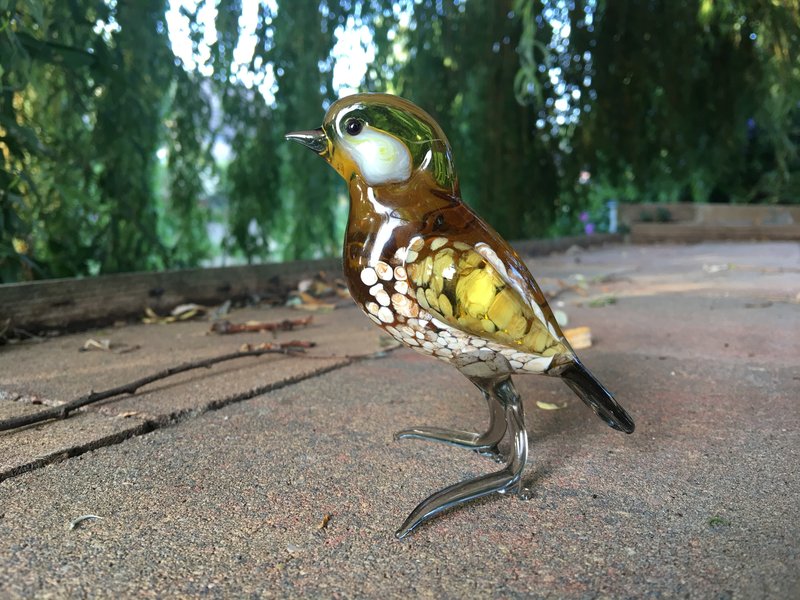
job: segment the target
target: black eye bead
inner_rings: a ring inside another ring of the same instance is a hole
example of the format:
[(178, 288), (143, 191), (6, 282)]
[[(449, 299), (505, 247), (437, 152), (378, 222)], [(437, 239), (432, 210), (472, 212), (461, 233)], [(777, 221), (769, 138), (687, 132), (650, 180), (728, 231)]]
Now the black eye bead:
[(348, 121), (345, 125), (345, 129), (348, 134), (352, 136), (358, 135), (363, 129), (364, 124), (362, 120), (357, 119), (353, 119)]

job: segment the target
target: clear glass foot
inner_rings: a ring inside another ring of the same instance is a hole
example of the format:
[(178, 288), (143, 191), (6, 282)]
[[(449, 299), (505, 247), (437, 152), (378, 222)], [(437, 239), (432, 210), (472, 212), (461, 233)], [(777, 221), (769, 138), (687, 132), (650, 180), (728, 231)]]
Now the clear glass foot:
[(482, 380), (473, 380), (473, 383), (481, 390), (488, 404), (490, 420), (487, 431), (482, 434), (459, 430), (451, 430), (434, 427), (421, 427), (403, 430), (398, 432), (394, 435), (394, 439), (418, 439), (439, 442), (474, 450), (497, 461), (505, 462), (497, 447), (505, 435), (507, 427), (504, 407), (500, 400), (491, 391), (489, 384)]
[(452, 485), (435, 493), (419, 504), (407, 518), (396, 534), (397, 539), (404, 538), (423, 522), (450, 508), (492, 493), (518, 493), (520, 489), (521, 475), (527, 459), (527, 434), (525, 430), (522, 404), (509, 378), (498, 383), (494, 387), (493, 394), (504, 408), (504, 420), (512, 436), (513, 446), (512, 456), (505, 467), (499, 471)]
[(499, 449), (497, 445), (484, 449), (476, 449), (475, 452), (482, 457), (490, 459), (494, 462), (499, 464), (507, 462), (507, 459), (504, 453), (502, 453)]
[(440, 442), (460, 447), (475, 449), (489, 448), (491, 446), (483, 439), (484, 435), (472, 432), (457, 430), (451, 430), (433, 427), (420, 427), (400, 431), (394, 434), (394, 439), (417, 439)]

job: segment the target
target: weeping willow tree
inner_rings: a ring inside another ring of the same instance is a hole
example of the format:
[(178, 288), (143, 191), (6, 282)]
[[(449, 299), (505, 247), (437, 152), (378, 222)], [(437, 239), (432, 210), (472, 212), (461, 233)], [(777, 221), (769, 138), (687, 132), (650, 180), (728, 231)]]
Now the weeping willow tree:
[[(196, 182), (203, 152), (199, 140), (202, 112), (197, 110), (197, 90), (171, 53), (164, 19), (166, 0), (150, 0), (116, 5), (99, 0), (63, 3), (30, 0), (0, 4), (3, 26), (0, 35), (2, 98), (0, 105), (0, 149), (3, 155), (0, 189), (3, 216), (0, 273), (4, 281), (37, 274), (56, 276), (157, 268), (195, 263), (204, 242), (200, 240), (204, 217), (198, 203)], [(158, 193), (158, 151), (167, 138), (180, 150), (165, 184), (169, 192)]]
[[(370, 74), (370, 88), (377, 89), (388, 87), (413, 100), (433, 114), (444, 128), (453, 146), (463, 196), (498, 229), (513, 239), (544, 234), (554, 217), (554, 198), (557, 193), (557, 154), (553, 153), (548, 140), (536, 135), (536, 113), (528, 104), (517, 102), (513, 90), (520, 64), (517, 48), (522, 29), (521, 20), (515, 14), (513, 0), (499, 0), (495, 2), (444, 2), (424, 1), (404, 6), (412, 15), (407, 27), (389, 28), (378, 37), (381, 57), (398, 50), (408, 58)], [(396, 3), (386, 3), (385, 10)]]
[[(518, 237), (580, 230), (579, 210), (601, 210), (607, 200), (666, 201), (800, 202), (800, 61), (800, 2), (763, 0), (664, 0), (655, 2), (584, 0), (501, 0), (492, 3), (422, 0), (401, 5), (413, 15), (405, 28), (386, 16), (397, 2), (385, 2), (373, 25), (385, 67), (375, 70), (369, 84), (376, 89), (388, 86), (428, 107), (445, 126), (457, 151), (464, 195), (507, 236)], [(407, 60), (395, 58), (400, 43)]]
[[(244, 0), (69, 0), (0, 0), (0, 281), (191, 266), (219, 253), (244, 261), (329, 255), (338, 251), (344, 210), (342, 183), (312, 155), (283, 143), (285, 131), (315, 127), (338, 92), (333, 85), (336, 43), (356, 28), (369, 34), (360, 43), (375, 50), (360, 88), (404, 94), (435, 114), (454, 145), (464, 197), (508, 237), (569, 233), (578, 225), (576, 211), (599, 208), (608, 199), (676, 201), (797, 202), (800, 197), (800, 66), (800, 2), (796, 0), (659, 0), (654, 2), (587, 0), (262, 0), (253, 14)], [(170, 36), (175, 17), (183, 22), (192, 57), (177, 58)], [(219, 248), (209, 240), (207, 227), (212, 219), (226, 228)]]
[(283, 134), (291, 130), (314, 128), (322, 124), (322, 106), (330, 103), (335, 97), (332, 87), (332, 62), (330, 58), (335, 23), (342, 14), (341, 9), (313, 0), (296, 0), (282, 5), (275, 22), (274, 48), (277, 90), (276, 97), (276, 122), (281, 124), (278, 141), (283, 157), (279, 179), (287, 209), (285, 215), (288, 221), (282, 229), (289, 234), (285, 242), (285, 256), (302, 257), (335, 253), (340, 240), (334, 240), (336, 198), (337, 190), (333, 173), (319, 164), (319, 159), (311, 153), (304, 153), (283, 143)]
[[(560, 116), (577, 116), (561, 133), (569, 153), (564, 162), (562, 189), (568, 193), (579, 169), (591, 172), (596, 183), (582, 190), (572, 186), (573, 195), (598, 193), (631, 201), (671, 201), (800, 202), (800, 162), (797, 157), (800, 133), (800, 5), (797, 1), (735, 0), (588, 1), (569, 3), (520, 0), (517, 7), (532, 17), (525, 21), (520, 46), (525, 50), (516, 92), (547, 87), (546, 76), (558, 68), (558, 86), (562, 81), (574, 96), (541, 116), (551, 124)], [(547, 20), (570, 29), (568, 44), (562, 40), (563, 50), (554, 52)]]

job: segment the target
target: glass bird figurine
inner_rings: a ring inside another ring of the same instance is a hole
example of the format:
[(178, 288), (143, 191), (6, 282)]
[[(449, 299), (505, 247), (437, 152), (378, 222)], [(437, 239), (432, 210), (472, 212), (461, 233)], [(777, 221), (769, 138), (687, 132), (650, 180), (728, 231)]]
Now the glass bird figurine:
[[(444, 133), (432, 117), (408, 100), (385, 94), (357, 94), (338, 100), (329, 108), (321, 128), (286, 134), (286, 138), (304, 145), (324, 158), (349, 184), (350, 209), (343, 252), (344, 273), (353, 299), (371, 320), (404, 345), (453, 365), (481, 391), (489, 407), (489, 425), (484, 433), (423, 427), (398, 431), (396, 437), (437, 441), (478, 451), (507, 463), (502, 470), (448, 486), (419, 503), (395, 534), (401, 539), (423, 522), (446, 509), (492, 493), (521, 493), (521, 475), (527, 459), (527, 440), (522, 403), (510, 376), (531, 373), (560, 377), (607, 425), (629, 434), (635, 430), (632, 418), (579, 360), (562, 333), (543, 294), (524, 262), (503, 238), (462, 202), (450, 146)], [(497, 445), (508, 435), (513, 446), (509, 456), (502, 459)]]

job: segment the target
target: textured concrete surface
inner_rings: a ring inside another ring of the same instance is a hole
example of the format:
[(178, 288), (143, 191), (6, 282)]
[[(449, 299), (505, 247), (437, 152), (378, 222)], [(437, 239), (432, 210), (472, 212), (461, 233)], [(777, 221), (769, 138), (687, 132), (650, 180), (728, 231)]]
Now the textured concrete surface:
[[(484, 405), (474, 388), (452, 368), (402, 349), (384, 358), (332, 365), (331, 370), (214, 411), (199, 398), (259, 377), (258, 367), (238, 367), (162, 385), (158, 403), (144, 393), (64, 421), (0, 435), (3, 454), (16, 446), (46, 445), (51, 436), (84, 436), (124, 411), (154, 412), (156, 406), (201, 406), (180, 419), (155, 421), (155, 429), (0, 482), (0, 597), (306, 597), (797, 598), (800, 593), (800, 341), (800, 247), (796, 244), (705, 244), (696, 246), (614, 247), (537, 259), (531, 265), (546, 290), (581, 281), (556, 299), (573, 324), (591, 326), (595, 344), (580, 355), (635, 417), (638, 431), (629, 437), (605, 427), (560, 381), (534, 376), (516, 378), (525, 402), (531, 447), (526, 483), (534, 492), (530, 502), (497, 495), (445, 513), (399, 543), (392, 533), (417, 502), (444, 485), (497, 468), (471, 452), (419, 441), (392, 442), (393, 430), (420, 424), (479, 429), (485, 422)], [(27, 411), (26, 396), (56, 398), (100, 387), (152, 368), (152, 364), (120, 367), (111, 375), (98, 363), (75, 384), (72, 369), (89, 368), (73, 347), (91, 334), (0, 350), (0, 389), (13, 388), (22, 398), (0, 404)], [(354, 309), (341, 309), (314, 328), (282, 336), (323, 341), (318, 352), (364, 352), (380, 345)], [(115, 334), (140, 336), (158, 366), (182, 361), (169, 326)], [(189, 355), (220, 352), (219, 339), (200, 335)], [(267, 382), (294, 359), (269, 358), (259, 373)], [(566, 406), (552, 412), (537, 408), (536, 399)], [(69, 528), (71, 521), (88, 513), (102, 517)], [(14, 373), (24, 365), (30, 379)]]
[[(27, 428), (12, 435), (0, 433), (0, 481), (17, 473), (194, 416), (203, 412), (349, 364), (349, 356), (380, 351), (381, 332), (354, 310), (343, 310), (334, 313), (316, 314), (310, 326), (291, 331), (226, 335), (209, 335), (209, 323), (202, 321), (109, 328), (55, 338), (43, 344), (34, 343), (0, 349), (0, 419), (35, 412), (43, 405), (56, 406), (90, 392), (111, 388), (174, 365), (237, 351), (243, 343), (280, 342), (294, 340), (314, 340), (318, 345), (300, 357), (269, 355), (226, 362), (208, 369), (191, 371), (145, 386), (135, 397), (125, 396), (93, 405), (67, 422), (50, 423), (44, 433), (38, 428)], [(237, 322), (297, 319), (308, 315), (284, 308), (272, 309), (249, 308), (230, 315)], [(80, 351), (87, 339), (109, 339), (113, 348), (137, 348), (129, 352)]]

